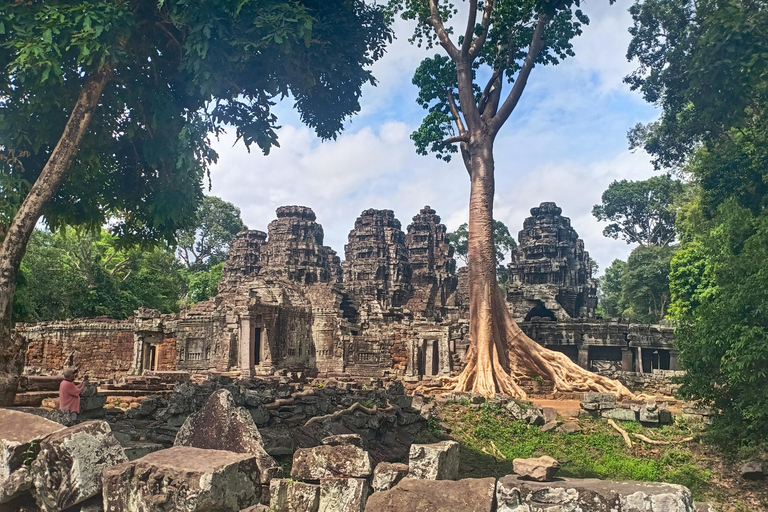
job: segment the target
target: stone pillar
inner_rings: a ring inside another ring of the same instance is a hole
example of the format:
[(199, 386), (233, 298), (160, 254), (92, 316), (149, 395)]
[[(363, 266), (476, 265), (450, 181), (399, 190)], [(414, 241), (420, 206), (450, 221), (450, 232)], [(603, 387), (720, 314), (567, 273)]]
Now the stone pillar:
[(628, 347), (621, 347), (622, 355), (622, 360), (621, 365), (622, 371), (631, 372), (633, 371), (632, 358), (632, 350)]
[(636, 371), (639, 373), (643, 373), (642, 351), (642, 347), (637, 346)]
[(240, 315), (240, 338), (239, 342), (240, 348), (240, 357), (241, 377), (254, 377), (254, 366), (255, 362), (254, 345), (251, 339), (252, 332), (251, 327), (251, 317), (248, 315)]
[(439, 372), (442, 376), (444, 374), (446, 375), (450, 374), (451, 368), (451, 356), (450, 343), (447, 337), (439, 342), (440, 349)]
[(669, 370), (679, 371), (680, 367), (678, 359), (679, 355), (679, 350), (670, 350), (669, 355)]
[(434, 340), (424, 340), (422, 342), (424, 347), (424, 373), (426, 376), (430, 376), (434, 375), (433, 368), (433, 358), (438, 356), (433, 349), (434, 347)]
[(585, 369), (589, 369), (589, 346), (580, 345), (578, 348), (578, 365)]
[(414, 340), (409, 340), (407, 345), (408, 353), (408, 361), (406, 369), (406, 377), (413, 377), (418, 376), (418, 351), (417, 342)]
[(144, 349), (143, 336), (135, 332), (134, 333), (134, 345), (133, 358), (131, 367), (129, 371), (129, 375), (141, 375), (143, 368), (143, 360), (144, 356), (143, 349)]

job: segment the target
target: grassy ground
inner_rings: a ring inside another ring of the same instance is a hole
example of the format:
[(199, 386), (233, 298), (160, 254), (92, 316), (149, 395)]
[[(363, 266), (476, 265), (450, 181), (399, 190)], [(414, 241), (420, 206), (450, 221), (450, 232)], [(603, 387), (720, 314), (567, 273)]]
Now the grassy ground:
[[(536, 427), (514, 421), (506, 411), (496, 406), (485, 404), (475, 408), (457, 404), (449, 404), (441, 409), (443, 421), (451, 430), (450, 436), (461, 442), (461, 473), (463, 477), (503, 476), (512, 473), (512, 459), (550, 455), (561, 463), (561, 476), (618, 480), (637, 480), (676, 483), (690, 487), (696, 501), (709, 501), (720, 504), (723, 512), (768, 511), (768, 489), (765, 482), (751, 483), (745, 482), (737, 476), (736, 461), (729, 461), (720, 456), (715, 450), (698, 442), (698, 432), (683, 423), (650, 429), (633, 422), (619, 422), (627, 432), (641, 433), (652, 439), (672, 441), (694, 436), (693, 442), (663, 446), (653, 446), (637, 441), (629, 449), (615, 430), (603, 420), (584, 419), (578, 420), (583, 431), (576, 433), (542, 432)], [(436, 435), (440, 428), (434, 423)]]

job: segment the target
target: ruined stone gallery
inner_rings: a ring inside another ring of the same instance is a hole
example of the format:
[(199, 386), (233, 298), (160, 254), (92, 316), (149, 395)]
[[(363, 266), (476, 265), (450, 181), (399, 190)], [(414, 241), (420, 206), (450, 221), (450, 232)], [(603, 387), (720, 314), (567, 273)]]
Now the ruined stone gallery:
[[(460, 373), (469, 341), (467, 268), (457, 269), (441, 218), (426, 205), (405, 229), (391, 210), (366, 210), (358, 217), (348, 237), (344, 263), (333, 249), (323, 245), (324, 231), (310, 207), (286, 206), (277, 209), (277, 218), (269, 224), (267, 233), (254, 230), (241, 232), (231, 246), (217, 297), (174, 315), (162, 315), (152, 310), (139, 310), (134, 318), (119, 320), (100, 318), (18, 325), (18, 332), (28, 341), (27, 373), (56, 373), (67, 365), (76, 365), (96, 379), (142, 373), (146, 370), (239, 371), (242, 378), (285, 371), (321, 376), (396, 377), (412, 382)], [(595, 318), (596, 288), (587, 252), (575, 229), (554, 203), (541, 203), (524, 222), (508, 270), (507, 306), (526, 334), (548, 348), (562, 352), (587, 369), (608, 373), (678, 369), (672, 329), (666, 326), (629, 324), (621, 321)]]

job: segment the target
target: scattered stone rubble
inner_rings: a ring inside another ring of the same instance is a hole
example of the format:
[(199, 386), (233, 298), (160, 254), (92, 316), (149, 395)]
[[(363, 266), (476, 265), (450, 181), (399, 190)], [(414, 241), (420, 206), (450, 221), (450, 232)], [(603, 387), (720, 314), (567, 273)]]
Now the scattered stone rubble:
[[(350, 382), (326, 383), (321, 387), (283, 381), (240, 381), (220, 377), (197, 384), (182, 381), (170, 397), (147, 397), (140, 406), (124, 413), (105, 411), (106, 418), (130, 438), (128, 426), (158, 429), (181, 446), (156, 451), (128, 462), (106, 421), (90, 421), (65, 429), (36, 416), (0, 410), (0, 425), (20, 425), (17, 415), (30, 416), (30, 425), (37, 425), (25, 438), (0, 433), (0, 446), (11, 447), (3, 453), (17, 453), (22, 445), (38, 438), (41, 448), (29, 470), (14, 456), (5, 456), (6, 472), (14, 476), (0, 483), (0, 490), (10, 481), (28, 496), (34, 496), (43, 511), (70, 512), (146, 512), (164, 510), (242, 512), (386, 512), (390, 511), (479, 512), (691, 512), (708, 509), (699, 504), (695, 509), (688, 490), (678, 485), (555, 478), (559, 464), (549, 457), (513, 460), (515, 474), (501, 478), (458, 479), (459, 444), (452, 440), (420, 445), (408, 438), (408, 465), (402, 451), (396, 460), (384, 461), (388, 443), (397, 448), (400, 430), (425, 423), (420, 413), (430, 413), (433, 403), (403, 395), (402, 385), (379, 386), (367, 391)], [(500, 397), (486, 398), (470, 393), (457, 393), (436, 399), (459, 401), (473, 407), (506, 407), (517, 419), (536, 424), (557, 419), (552, 411)], [(271, 428), (273, 437), (282, 430), (294, 443), (291, 479), (279, 478), (276, 465), (263, 445)], [(611, 411), (616, 403), (598, 394), (586, 397), (585, 404), (599, 404), (598, 411)], [(304, 410), (301, 421), (286, 428), (284, 422)], [(265, 425), (262, 432), (255, 426), (254, 415)], [(645, 411), (654, 412), (653, 404), (645, 403)]]
[(645, 403), (628, 401), (617, 405), (615, 395), (606, 393), (586, 393), (580, 405), (583, 410), (594, 417), (625, 421), (638, 421), (646, 426), (656, 426), (672, 423), (672, 415), (668, 408), (666, 403), (659, 403), (654, 399), (649, 399)]

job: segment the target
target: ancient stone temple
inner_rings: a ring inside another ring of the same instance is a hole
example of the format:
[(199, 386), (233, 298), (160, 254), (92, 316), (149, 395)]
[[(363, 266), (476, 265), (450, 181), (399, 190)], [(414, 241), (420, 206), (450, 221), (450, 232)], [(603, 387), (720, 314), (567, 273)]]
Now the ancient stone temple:
[[(242, 231), (232, 244), (217, 296), (171, 316), (144, 309), (128, 320), (80, 319), (18, 326), (18, 333), (28, 341), (27, 372), (56, 372), (73, 360), (96, 379), (161, 370), (237, 372), (244, 377), (289, 372), (323, 376), (392, 377), (415, 381), (459, 373), (469, 342), (466, 268), (458, 270), (440, 218), (428, 205), (415, 215), (404, 233), (392, 210), (364, 210), (350, 231), (343, 264), (333, 250), (323, 244), (324, 232), (310, 207), (283, 206), (265, 231)], [(595, 289), (587, 252), (569, 220), (554, 203), (541, 203), (525, 221), (510, 270), (508, 306), (527, 335), (551, 349), (561, 351), (586, 368), (607, 372), (677, 369), (671, 327), (628, 324), (624, 321), (595, 319)]]
[(562, 211), (555, 203), (545, 202), (531, 209), (531, 217), (526, 218), (518, 237), (519, 245), (512, 251), (512, 262), (508, 265), (509, 281), (507, 296), (513, 315), (517, 321), (528, 321), (536, 317), (562, 321), (574, 318), (594, 318), (597, 303), (596, 284), (593, 279), (589, 255), (584, 249), (584, 244), (570, 223), (570, 219), (561, 215)]
[(413, 219), (409, 226), (405, 241), (407, 248), (412, 275), (413, 293), (407, 305), (410, 310), (432, 317), (439, 313), (434, 306), (444, 307), (457, 288), (456, 262), (453, 257), (454, 250), (447, 238), (447, 230), (434, 210), (426, 205)]
[(348, 292), (360, 302), (374, 302), (385, 308), (403, 306), (412, 293), (411, 278), (408, 250), (405, 244), (405, 235), (402, 231), (400, 221), (395, 218), (393, 211), (369, 209), (361, 213), (348, 237), (349, 242), (345, 247), (346, 260), (342, 265), (345, 285)]

